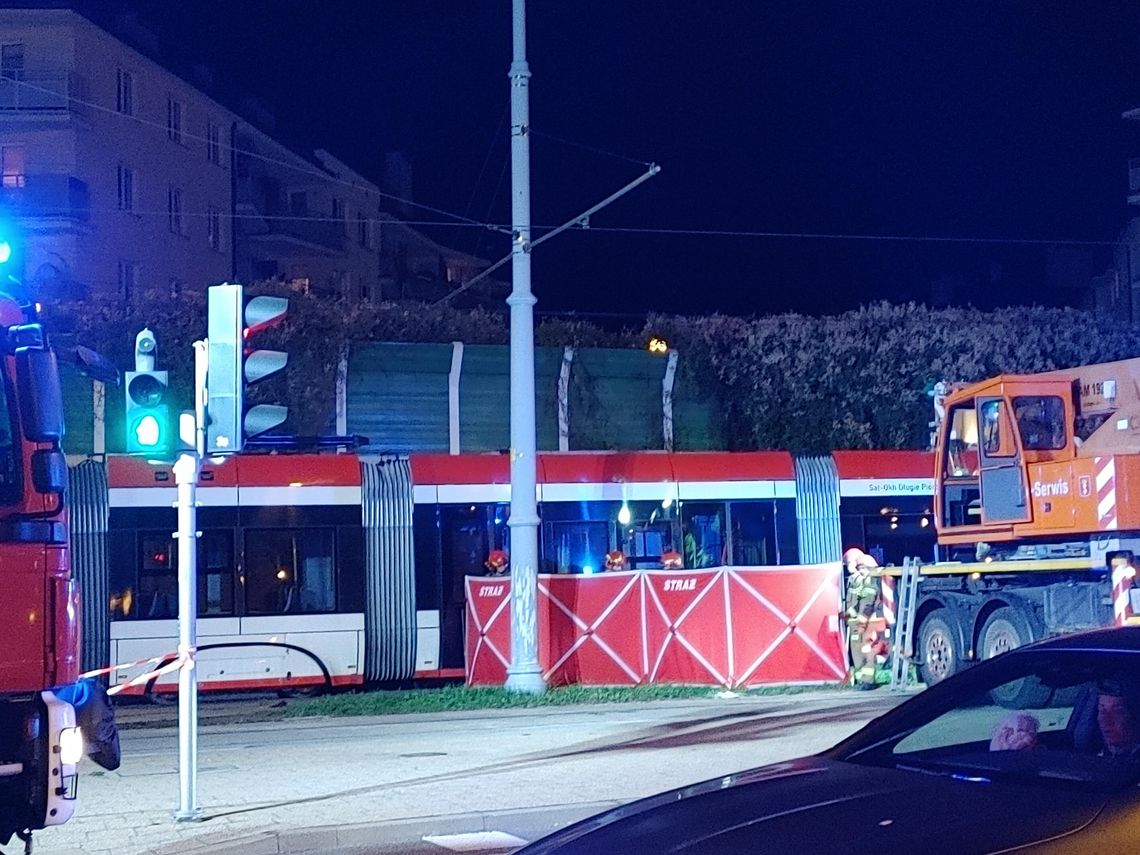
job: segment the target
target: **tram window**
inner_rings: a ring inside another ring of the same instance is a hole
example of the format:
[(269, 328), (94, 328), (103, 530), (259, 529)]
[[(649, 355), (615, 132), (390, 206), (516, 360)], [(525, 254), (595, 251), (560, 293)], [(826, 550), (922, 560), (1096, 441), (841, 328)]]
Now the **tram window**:
[(198, 612), (200, 616), (211, 616), (232, 615), (234, 611), (234, 576), (233, 531), (205, 530), (199, 541), (198, 570)]
[(731, 502), (730, 513), (732, 537), (733, 564), (739, 566), (766, 566), (778, 563), (776, 544), (775, 508), (772, 502), (766, 501), (754, 502)]
[[(114, 562), (109, 574), (110, 592), (109, 605), (112, 619), (162, 620), (178, 618), (178, 565), (177, 544), (167, 532), (143, 532), (137, 534), (124, 532), (113, 535), (110, 547), (111, 554), (135, 553), (135, 563)], [(203, 617), (234, 614), (234, 580), (233, 535), (229, 530), (207, 530), (198, 541), (198, 614)]]
[(492, 507), (492, 532), (491, 540), (493, 548), (505, 551), (509, 554), (510, 550), (510, 529), (508, 525), (509, 515), (509, 504), (497, 504)]
[(135, 608), (129, 610), (133, 616), (142, 619), (170, 619), (178, 617), (178, 606), (176, 545), (168, 533), (150, 533), (144, 532), (139, 535), (138, 543), (139, 567), (138, 603)]
[(791, 565), (799, 563), (798, 540), (798, 525), (796, 515), (796, 504), (795, 499), (776, 499), (775, 508), (776, 548), (775, 563), (781, 565)]
[(364, 551), (363, 530), (358, 526), (340, 526), (337, 531), (337, 594), (338, 612), (360, 612), (364, 610), (365, 591), (364, 572)]
[(325, 528), (248, 530), (245, 534), (245, 562), (244, 571), (246, 610), (248, 614), (314, 613), (335, 611), (335, 595), (333, 530)]
[(491, 531), (488, 519), (488, 506), (483, 505), (444, 506), (441, 510), (441, 535), (444, 583), (444, 599), (460, 603), (464, 600), (464, 576), (483, 576), (486, 572), (485, 563), (491, 549)]
[(545, 524), (543, 528), (543, 572), (560, 574), (593, 573), (603, 571), (608, 545), (607, 524), (603, 522), (555, 522)]
[(682, 507), (683, 554), (686, 568), (695, 569), (724, 565), (725, 529), (725, 506), (723, 502), (707, 503), (686, 502)]
[(629, 523), (622, 523), (621, 507), (615, 512), (619, 547), (626, 555), (631, 569), (646, 568), (661, 568), (663, 552), (675, 550), (674, 523), (674, 504), (670, 502), (646, 501), (636, 501), (625, 504), (629, 512)]
[(438, 505), (420, 505), (414, 507), (413, 517), (416, 599), (416, 608), (423, 610), (435, 610), (440, 608), (441, 602), (442, 557), (440, 527), (438, 516)]

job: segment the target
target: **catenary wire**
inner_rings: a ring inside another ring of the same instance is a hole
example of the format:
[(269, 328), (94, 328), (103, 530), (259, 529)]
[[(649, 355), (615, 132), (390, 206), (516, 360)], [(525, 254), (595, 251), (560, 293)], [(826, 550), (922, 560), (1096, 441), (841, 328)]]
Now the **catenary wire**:
[[(1024, 245), (1115, 246), (1118, 241), (1098, 240), (921, 235), (819, 233), (815, 232), (786, 232), (770, 230), (672, 228), (651, 227), (592, 226), (578, 230), (602, 233), (705, 237), (725, 237), (903, 242), (970, 243)], [(449, 211), (420, 203), (337, 177), (311, 167), (302, 166), (227, 144), (218, 140), (220, 148), (364, 192), (376, 195), (450, 218), (450, 221), (398, 220), (400, 224), (411, 226), (450, 227), (469, 227), (511, 233), (510, 225), (478, 221)], [(115, 109), (68, 94), (65, 100), (163, 131), (169, 130), (166, 124), (134, 115), (121, 113)], [(532, 131), (542, 136), (641, 164), (645, 162), (559, 138), (542, 132)], [(286, 215), (274, 215), (271, 219), (343, 222), (341, 218)], [(59, 92), (18, 79), (18, 84), (31, 90), (55, 96), (59, 96)], [(208, 138), (180, 129), (181, 138), (208, 143)], [(133, 214), (168, 216), (168, 211), (142, 211), (131, 209)], [(210, 213), (197, 213), (184, 210), (182, 216), (205, 217)], [(534, 232), (550, 230), (556, 227), (532, 225)], [(219, 212), (221, 216), (236, 219), (243, 215)], [(259, 219), (265, 215), (245, 215)], [(385, 222), (367, 218), (371, 222)]]
[(575, 147), (601, 155), (648, 167), (652, 161), (638, 159), (606, 150), (601, 148), (560, 137), (543, 131), (537, 130), (532, 126), (527, 129), (530, 135), (551, 140), (567, 146)]

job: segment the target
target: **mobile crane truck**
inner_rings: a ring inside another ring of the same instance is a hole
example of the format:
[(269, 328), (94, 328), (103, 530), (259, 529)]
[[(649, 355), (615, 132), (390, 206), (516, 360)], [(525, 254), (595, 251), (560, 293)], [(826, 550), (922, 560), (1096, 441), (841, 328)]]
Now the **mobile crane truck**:
[(935, 462), (935, 513), (939, 561), (921, 567), (914, 607), (915, 660), (927, 685), (944, 679), (967, 665), (1048, 635), (1129, 622), (1140, 613), (1140, 586), (1131, 586), (1140, 550), (1140, 358), (1032, 375), (1004, 375), (954, 390), (945, 399), (945, 415), (938, 427)]

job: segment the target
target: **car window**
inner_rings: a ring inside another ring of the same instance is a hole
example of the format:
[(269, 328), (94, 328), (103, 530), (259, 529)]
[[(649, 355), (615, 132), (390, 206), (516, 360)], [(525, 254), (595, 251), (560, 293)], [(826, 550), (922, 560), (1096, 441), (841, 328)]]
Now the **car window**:
[(998, 729), (1008, 720), (1021, 725), (1030, 721), (1026, 718), (1019, 719), (1010, 713), (1032, 716), (1038, 734), (1064, 732), (1071, 721), (1080, 690), (1077, 686), (1057, 692), (1044, 684), (1039, 676), (1033, 675), (1009, 682), (991, 690), (984, 690), (911, 732), (892, 747), (892, 754), (903, 755), (949, 746), (990, 743)]
[(937, 686), (880, 719), (837, 748), (833, 756), (854, 763), (942, 774), (968, 781), (1013, 780), (1043, 786), (1112, 789), (1140, 782), (1140, 656), (1134, 653), (1071, 651), (1028, 651), (992, 661)]

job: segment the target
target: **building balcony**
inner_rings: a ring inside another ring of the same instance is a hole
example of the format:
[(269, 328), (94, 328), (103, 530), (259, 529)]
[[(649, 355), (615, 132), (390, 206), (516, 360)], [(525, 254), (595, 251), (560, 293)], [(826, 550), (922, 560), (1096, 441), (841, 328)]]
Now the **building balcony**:
[(7, 120), (20, 116), (44, 117), (49, 116), (68, 116), (75, 112), (79, 105), (73, 99), (77, 94), (77, 77), (69, 72), (30, 72), (21, 72), (16, 76), (0, 76), (0, 116)]
[(90, 212), (87, 183), (67, 174), (29, 174), (18, 176), (5, 176), (5, 185), (0, 188), (0, 204), (17, 217), (30, 221), (30, 225), (47, 220), (68, 220), (82, 222), (88, 222)]

